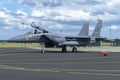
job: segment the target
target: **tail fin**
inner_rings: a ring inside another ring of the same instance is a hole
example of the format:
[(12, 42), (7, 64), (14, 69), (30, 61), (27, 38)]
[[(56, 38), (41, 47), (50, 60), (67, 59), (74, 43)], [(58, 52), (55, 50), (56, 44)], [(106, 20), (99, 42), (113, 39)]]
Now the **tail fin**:
[(89, 32), (89, 22), (85, 22), (81, 30), (78, 35), (79, 36), (88, 36)]
[(101, 37), (100, 36), (100, 34), (102, 26), (102, 20), (98, 20), (98, 22), (93, 32), (92, 37), (97, 38)]
[(102, 26), (102, 20), (98, 20), (98, 22), (91, 36), (91, 40), (90, 43), (95, 43), (96, 42), (96, 38), (100, 38), (100, 34)]

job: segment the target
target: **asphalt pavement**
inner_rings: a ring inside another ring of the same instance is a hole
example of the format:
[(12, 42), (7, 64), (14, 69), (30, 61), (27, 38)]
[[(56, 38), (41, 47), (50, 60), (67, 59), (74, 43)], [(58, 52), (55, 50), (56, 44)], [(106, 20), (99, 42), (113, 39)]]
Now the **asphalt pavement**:
[(120, 78), (120, 54), (119, 52), (113, 53), (115, 52), (109, 52), (107, 57), (101, 54), (98, 53), (100, 52), (79, 52), (75, 53), (69, 52), (64, 53), (57, 51), (46, 51), (45, 53), (41, 53), (41, 50), (22, 48), (0, 48), (0, 80), (119, 80)]

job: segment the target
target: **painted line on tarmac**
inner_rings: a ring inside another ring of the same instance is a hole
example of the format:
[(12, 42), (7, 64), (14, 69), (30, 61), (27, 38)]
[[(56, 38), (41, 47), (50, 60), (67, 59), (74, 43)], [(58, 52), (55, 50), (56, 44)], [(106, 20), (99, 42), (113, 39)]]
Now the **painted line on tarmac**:
[(120, 57), (118, 56), (106, 57), (102, 56), (104, 57), (89, 57), (85, 58), (87, 57), (83, 58), (68, 58), (56, 59), (46, 59), (43, 61), (52, 60), (77, 60), (86, 59), (90, 60), (88, 59), (97, 59), (95, 58), (99, 59), (103, 58), (101, 59), (106, 58), (104, 59), (109, 58), (111, 59), (112, 58)]
[(120, 72), (120, 70), (103, 70), (91, 69), (61, 69), (61, 71), (74, 72)]
[[(120, 77), (120, 74), (116, 73), (112, 74), (114, 73), (106, 73), (105, 72), (106, 71), (110, 72), (114, 72), (118, 71), (116, 72), (120, 71), (120, 70), (116, 71), (118, 70), (94, 70), (95, 69), (89, 70), (79, 70), (80, 72), (71, 71), (67, 70), (55, 69), (37, 69), (27, 68), (17, 67), (4, 65), (0, 65), (0, 69), (10, 70), (21, 71), (26, 71), (39, 72), (52, 72), (56, 73), (63, 72), (68, 74), (81, 75), (85, 75), (98, 76), (109, 76)], [(101, 73), (98, 73), (99, 72), (103, 72), (105, 73)], [(96, 73), (94, 73), (94, 72), (98, 72)], [(87, 72), (86, 73), (86, 71), (87, 71)], [(89, 71), (90, 71), (90, 72), (89, 73)]]
[(40, 72), (60, 72), (58, 70), (52, 69), (38, 69), (26, 68), (19, 67), (11, 66), (4, 65), (0, 65), (0, 69), (12, 70), (21, 71), (27, 71)]
[[(84, 60), (95, 59), (104, 59), (102, 58), (106, 59), (111, 58), (109, 59), (114, 58), (120, 57), (118, 56), (113, 56), (111, 57), (89, 57), (85, 58), (87, 57), (83, 58), (67, 58), (55, 59), (35, 59), (35, 61), (64, 61), (68, 60), (66, 61), (71, 60), (82, 60), (86, 59)], [(5, 56), (18, 55), (27, 54), (31, 54), (29, 53), (24, 53), (16, 54), (18, 53), (14, 54), (6, 54), (0, 55), (1, 56)], [(14, 60), (0, 60), (1, 61), (16, 61)], [(24, 60), (27, 61), (31, 61), (29, 60)], [(36, 55), (36, 54), (35, 53), (35, 55)]]
[(116, 64), (120, 63), (120, 61), (116, 62), (118, 61), (112, 62), (75, 62), (69, 61), (71, 62), (32, 62), (34, 63), (24, 62), (25, 63), (21, 62), (17, 63), (19, 62), (7, 62), (1, 63), (0, 61), (0, 64), (6, 64), (4, 65), (11, 64), (17, 64), (30, 65), (36, 65), (40, 64), (47, 65), (54, 65), (67, 64)]
[(0, 55), (1, 56), (7, 56), (18, 55), (27, 54), (31, 54), (29, 53), (17, 53), (15, 54), (4, 54)]
[(86, 59), (84, 60), (95, 59), (104, 59), (102, 58), (107, 59), (111, 58), (109, 59), (113, 58), (117, 58), (118, 57), (119, 59), (119, 56), (112, 56), (110, 57), (106, 56), (108, 57), (102, 56), (104, 57), (99, 56), (101, 57), (91, 57), (79, 58), (67, 58), (55, 59), (40, 59), (38, 60), (45, 61), (53, 61), (51, 60), (56, 61), (54, 60), (58, 61), (71, 60), (82, 60)]
[[(66, 62), (70, 61), (71, 63), (88, 63), (86, 62), (82, 62), (79, 60), (84, 60), (85, 59), (85, 60), (98, 58), (100, 57), (90, 57), (92, 58), (65, 58), (61, 59), (63, 58), (59, 59), (35, 59), (34, 62), (42, 61), (49, 61), (49, 63), (54, 63), (51, 61), (65, 61), (63, 62), (62, 62), (63, 64), (66, 60)], [(27, 60), (0, 60), (0, 62), (11, 62), (14, 61), (12, 62), (17, 61), (32, 61), (29, 59), (25, 59)], [(0, 55), (1, 56), (7, 56), (18, 55), (29, 54), (31, 53), (22, 53), (18, 54), (6, 54)], [(102, 63), (119, 63), (119, 61), (113, 61), (109, 62), (105, 61), (107, 62), (99, 62)], [(100, 63), (98, 62), (87, 62), (90, 63)], [(110, 59), (112, 58), (110, 57), (109, 57)], [(79, 61), (80, 62), (78, 62), (78, 61)], [(46, 63), (47, 62), (45, 62), (45, 63)], [(58, 63), (59, 62), (57, 62), (57, 63)]]
[(93, 73), (81, 72), (68, 72), (68, 74), (72, 74), (83, 75), (87, 75), (100, 76), (111, 76), (116, 77), (120, 77), (120, 74), (115, 74), (103, 73)]

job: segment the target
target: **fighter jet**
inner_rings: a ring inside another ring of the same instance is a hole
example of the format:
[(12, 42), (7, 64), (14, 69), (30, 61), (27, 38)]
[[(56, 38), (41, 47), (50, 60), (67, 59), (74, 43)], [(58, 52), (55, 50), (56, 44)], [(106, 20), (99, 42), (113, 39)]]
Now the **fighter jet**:
[[(34, 42), (43, 43), (41, 44), (45, 47), (62, 47), (62, 52), (66, 52), (67, 51), (66, 47), (69, 46), (73, 47), (72, 50), (72, 52), (77, 52), (77, 50), (76, 46), (85, 46), (90, 44), (91, 40), (91, 39), (93, 40), (97, 39), (94, 37), (100, 37), (100, 32), (102, 24), (102, 21), (100, 20), (99, 19), (96, 27), (92, 35), (93, 36), (88, 36), (89, 24), (90, 23), (86, 22), (85, 23), (83, 27), (79, 33), (78, 36), (67, 36), (69, 35), (60, 34), (52, 33), (48, 31), (41, 27), (35, 26), (35, 23), (34, 26), (32, 22), (31, 26), (37, 29), (42, 31), (42, 32), (37, 34), (33, 34), (29, 33), (15, 37), (12, 38), (7, 41), (12, 42)], [(93, 37), (94, 39), (92, 39)]]

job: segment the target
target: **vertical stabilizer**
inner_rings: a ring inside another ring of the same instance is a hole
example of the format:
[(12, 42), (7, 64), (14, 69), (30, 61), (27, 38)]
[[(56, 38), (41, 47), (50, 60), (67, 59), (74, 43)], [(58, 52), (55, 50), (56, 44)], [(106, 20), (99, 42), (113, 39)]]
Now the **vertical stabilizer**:
[(96, 38), (100, 38), (100, 34), (102, 26), (102, 20), (98, 20), (97, 24), (91, 36), (91, 42), (89, 43), (95, 43), (96, 42)]
[(89, 22), (85, 22), (81, 30), (78, 35), (79, 36), (88, 36), (89, 32)]
[(102, 20), (98, 20), (98, 22), (93, 32), (92, 37), (97, 38), (101, 37), (100, 36), (100, 34), (102, 26)]

